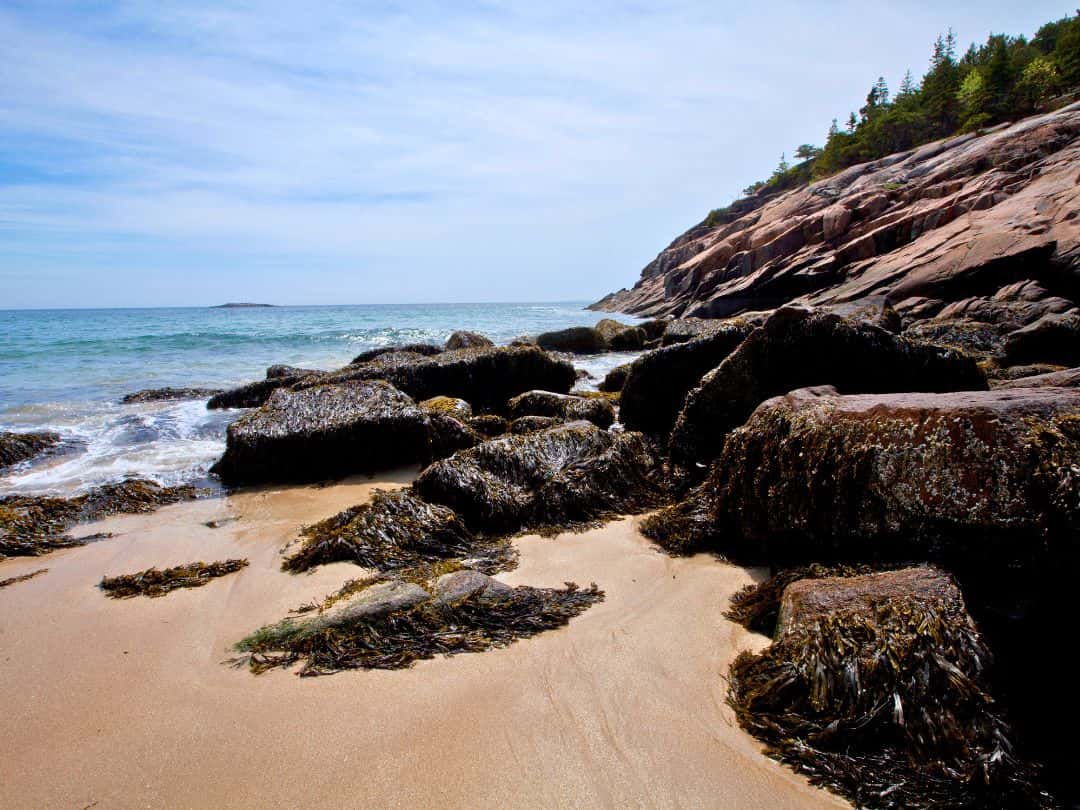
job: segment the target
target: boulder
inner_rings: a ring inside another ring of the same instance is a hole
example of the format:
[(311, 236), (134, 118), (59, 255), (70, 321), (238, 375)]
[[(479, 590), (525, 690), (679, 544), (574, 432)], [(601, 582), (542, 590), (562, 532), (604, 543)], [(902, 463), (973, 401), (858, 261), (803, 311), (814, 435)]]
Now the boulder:
[(644, 329), (627, 325), (611, 319), (601, 319), (594, 328), (609, 350), (622, 351), (632, 351), (642, 349), (648, 337)]
[(579, 326), (540, 334), (536, 339), (536, 344), (545, 350), (579, 354), (594, 354), (608, 351), (608, 346), (603, 336), (593, 327)]
[(915, 559), (951, 561), (968, 566), (979, 560), (1020, 559), (1070, 547), (1080, 535), (1080, 408), (1080, 389), (1030, 388), (976, 392), (883, 394), (839, 396), (833, 389), (805, 389), (764, 402), (744, 425), (731, 433), (707, 480), (683, 503), (657, 514), (643, 529), (664, 545), (683, 551), (711, 547), (741, 561)]
[(810, 775), (812, 780), (865, 807), (1042, 807), (1051, 804), (1035, 785), (1037, 771), (1015, 757), (1012, 731), (991, 692), (990, 673), (993, 656), (969, 613), (956, 583), (946, 574), (931, 567), (914, 567), (880, 573), (797, 580), (784, 589), (775, 641), (760, 653), (742, 653), (729, 672), (729, 700), (742, 727), (766, 744), (772, 755)]
[(806, 386), (832, 385), (844, 393), (918, 391), (986, 390), (988, 384), (974, 360), (956, 351), (915, 343), (869, 324), (849, 321), (836, 315), (801, 307), (786, 307), (778, 310), (690, 392), (674, 426), (669, 447), (673, 459), (685, 465), (712, 460), (721, 452), (727, 432), (742, 424), (758, 404), (773, 396)]
[(514, 435), (522, 435), (548, 429), (563, 423), (565, 420), (555, 417), (549, 416), (527, 415), (513, 420), (510, 424), (509, 432)]
[(631, 364), (627, 363), (618, 366), (610, 370), (605, 376), (598, 386), (600, 391), (614, 393), (621, 392), (627, 378), (630, 372)]
[(473, 429), (468, 423), (468, 419), (461, 419), (443, 412), (427, 412), (427, 418), (429, 437), (429, 459), (439, 459), (447, 457), (457, 451), (472, 447), (484, 440), (484, 436)]
[(482, 436), (489, 437), (499, 436), (505, 434), (509, 429), (509, 424), (507, 420), (500, 416), (492, 414), (476, 415), (467, 420), (467, 425)]
[(945, 320), (934, 319), (913, 324), (903, 331), (904, 337), (915, 342), (938, 346), (962, 352), (978, 361), (986, 362), (993, 366), (1004, 359), (1005, 338), (1009, 327), (999, 324), (961, 319)]
[(467, 421), (473, 414), (471, 405), (463, 399), (444, 396), (437, 396), (420, 402), (418, 406), (428, 414), (445, 414), (461, 421)]
[(606, 430), (615, 420), (614, 406), (604, 398), (589, 398), (537, 390), (532, 390), (519, 395), (508, 402), (508, 412), (511, 419), (527, 416), (553, 417), (563, 421), (587, 420)]
[(513, 591), (512, 587), (480, 572), (470, 569), (463, 569), (458, 571), (444, 574), (436, 580), (434, 588), (434, 597), (447, 604), (453, 604), (474, 595), (478, 595), (482, 598), (505, 596)]
[(461, 349), (482, 348), (494, 346), (494, 343), (486, 337), (478, 333), (464, 330), (460, 330), (452, 333), (446, 342), (445, 347), (446, 351), (452, 351)]
[(618, 514), (641, 511), (657, 503), (662, 491), (656, 477), (657, 459), (639, 433), (610, 433), (588, 422), (574, 422), (534, 433), (493, 439), (428, 466), (415, 481), (414, 489), (429, 502), (442, 504), (456, 511), (473, 530), (509, 534), (523, 530), (547, 530), (574, 527)]
[(534, 388), (565, 392), (573, 386), (575, 379), (574, 367), (568, 362), (555, 359), (537, 347), (490, 347), (437, 353), (429, 356), (416, 356), (420, 353), (387, 349), (372, 359), (339, 370), (300, 377), (295, 375), (254, 382), (210, 399), (207, 407), (257, 407), (266, 402), (277, 389), (300, 390), (314, 386), (380, 379), (385, 380), (418, 401), (438, 396), (449, 396), (466, 400), (479, 410), (494, 410), (502, 407), (510, 397)]
[(52, 432), (24, 433), (0, 432), (0, 469), (7, 467), (34, 457), (60, 443), (60, 436)]
[(568, 392), (575, 382), (574, 368), (569, 362), (556, 359), (537, 347), (490, 347), (445, 352), (413, 362), (387, 363), (374, 362), (346, 368), (322, 379), (309, 379), (298, 387), (327, 382), (342, 382), (367, 379), (383, 379), (419, 401), (442, 395), (464, 399), (480, 411), (498, 411), (513, 396), (535, 388), (559, 392)]
[(337, 385), (319, 385), (296, 391), (276, 390), (264, 406), (237, 419), (228, 427), (226, 452), (211, 470), (229, 484), (281, 481), (315, 481), (419, 462), (429, 457), (429, 419), (411, 398), (384, 381), (374, 380)]
[(705, 373), (718, 366), (753, 330), (748, 324), (729, 321), (716, 326), (711, 334), (678, 344), (656, 349), (646, 353), (633, 362), (622, 389), (620, 404), (620, 419), (629, 429), (664, 438), (669, 434), (688, 392), (697, 386)]
[(125, 395), (120, 402), (124, 404), (195, 399), (207, 399), (222, 393), (222, 389), (194, 388), (179, 388), (165, 387), (154, 389), (146, 389)]
[(445, 351), (442, 346), (426, 343), (407, 344), (378, 347), (366, 351), (358, 355), (352, 360), (351, 364), (359, 364), (366, 363), (391, 353), (400, 353), (405, 352), (425, 356), (432, 356)]
[(1041, 362), (1070, 366), (1080, 364), (1080, 310), (1073, 309), (1067, 312), (1047, 314), (1028, 325), (1009, 333), (1005, 339), (1005, 354), (1009, 364)]
[(415, 583), (392, 580), (369, 585), (348, 598), (339, 601), (324, 611), (304, 620), (288, 621), (274, 627), (282, 636), (281, 640), (287, 639), (294, 643), (331, 629), (343, 629), (361, 622), (367, 622), (394, 612), (403, 611), (428, 601), (432, 598), (428, 592)]

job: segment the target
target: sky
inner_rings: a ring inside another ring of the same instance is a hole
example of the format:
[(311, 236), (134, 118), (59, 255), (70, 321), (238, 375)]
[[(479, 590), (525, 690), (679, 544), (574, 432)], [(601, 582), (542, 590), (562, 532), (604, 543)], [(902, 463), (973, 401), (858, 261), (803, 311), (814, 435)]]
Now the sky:
[(822, 143), (830, 121), (858, 108), (878, 74), (895, 89), (906, 69), (923, 74), (934, 38), (951, 25), (963, 48), (993, 32), (1032, 34), (1042, 22), (1071, 14), (1076, 2), (871, 2), (767, 3), (687, 2), (377, 2), (69, 2), (5, 0), (0, 6), (0, 308), (206, 305), (229, 301), (306, 304), (592, 300), (635, 281), (642, 267), (673, 238), (768, 172), (801, 142)]

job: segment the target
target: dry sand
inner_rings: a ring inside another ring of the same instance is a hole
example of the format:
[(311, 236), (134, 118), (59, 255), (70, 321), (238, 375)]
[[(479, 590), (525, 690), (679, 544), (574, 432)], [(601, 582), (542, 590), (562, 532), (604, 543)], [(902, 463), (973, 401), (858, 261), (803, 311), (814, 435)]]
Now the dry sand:
[[(269, 490), (168, 507), (152, 515), (119, 517), (79, 531), (116, 531), (115, 538), (40, 558), (0, 562), (0, 579), (48, 566), (48, 574), (0, 590), (0, 806), (7, 807), (665, 807), (792, 808), (848, 806), (760, 754), (757, 743), (737, 727), (725, 703), (722, 674), (737, 651), (767, 643), (721, 617), (730, 594), (752, 580), (752, 573), (703, 557), (673, 560), (655, 551), (627, 518), (586, 534), (520, 539), (521, 566), (502, 578), (509, 583), (548, 586), (596, 581), (608, 597), (565, 627), (498, 651), (425, 661), (405, 671), (360, 671), (304, 680), (282, 670), (258, 676), (227, 664), (233, 642), (298, 605), (331, 591), (360, 570), (340, 563), (298, 577), (279, 572), (279, 551), (299, 527), (367, 498), (373, 482), (351, 481), (333, 486)], [(160, 599), (109, 600), (95, 586), (102, 575), (238, 556), (249, 557), (251, 566), (199, 589), (177, 591)], [(201, 523), (235, 515), (241, 519), (212, 530)], [(406, 482), (408, 472), (384, 477), (383, 487)]]

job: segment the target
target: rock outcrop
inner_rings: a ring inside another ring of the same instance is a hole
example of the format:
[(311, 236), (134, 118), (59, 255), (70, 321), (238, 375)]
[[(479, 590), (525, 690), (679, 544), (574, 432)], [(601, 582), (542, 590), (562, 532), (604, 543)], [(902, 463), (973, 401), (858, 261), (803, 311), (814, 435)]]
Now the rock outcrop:
[(453, 332), (446, 342), (445, 347), (446, 351), (453, 351), (462, 349), (491, 347), (495, 344), (488, 338), (478, 333), (464, 330), (460, 330)]
[(429, 418), (408, 396), (382, 380), (333, 385), (319, 385), (297, 391), (276, 390), (264, 406), (237, 419), (228, 427), (226, 452), (211, 470), (229, 484), (283, 481), (325, 480), (353, 473), (366, 472), (422, 461), (429, 457)]
[(630, 429), (666, 439), (689, 391), (698, 386), (703, 375), (719, 365), (752, 332), (752, 326), (742, 321), (716, 322), (710, 333), (688, 341), (650, 351), (638, 358), (632, 363), (624, 381), (620, 401), (620, 419)]
[[(1080, 250), (1080, 187), (1074, 182), (1080, 155), (1080, 103), (983, 133), (961, 135), (850, 168), (833, 176), (774, 197), (742, 200), (726, 220), (712, 228), (701, 223), (682, 235), (645, 268), (633, 289), (615, 292), (592, 307), (644, 316), (725, 317), (749, 311), (772, 309), (799, 298), (819, 306), (855, 302), (870, 296), (884, 296), (905, 319), (933, 317), (951, 304), (944, 316), (996, 322), (1003, 311), (1054, 310), (1078, 300)], [(994, 297), (1004, 286), (1029, 281), (1043, 290), (1034, 301), (1003, 308), (976, 299)]]
[(743, 423), (761, 401), (793, 390), (816, 385), (832, 385), (842, 393), (931, 392), (987, 389), (986, 379), (971, 358), (953, 350), (914, 343), (876, 326), (793, 305), (779, 309), (732, 352), (689, 393), (672, 432), (669, 448), (672, 458), (684, 464), (709, 461), (718, 455), (728, 432)]
[(615, 419), (615, 412), (611, 402), (603, 398), (589, 398), (534, 390), (519, 395), (508, 402), (509, 417), (513, 419), (531, 416), (552, 417), (565, 421), (586, 420), (604, 429), (610, 427)]
[(59, 444), (61, 436), (52, 432), (26, 433), (0, 432), (0, 470), (18, 463), (32, 458)]
[(151, 402), (196, 399), (207, 399), (213, 396), (223, 393), (223, 389), (193, 388), (178, 388), (167, 387), (155, 389), (146, 389), (125, 395), (120, 402), (124, 404), (129, 404)]
[(656, 476), (657, 460), (640, 433), (610, 433), (588, 422), (575, 422), (532, 433), (493, 439), (426, 467), (413, 486), (425, 500), (452, 508), (472, 530), (493, 533), (511, 533), (526, 529), (564, 528), (578, 524), (585, 524), (619, 513), (637, 512), (657, 504), (662, 491)]
[(729, 434), (721, 456), (713, 463), (709, 479), (681, 504), (661, 512), (645, 526), (645, 532), (676, 550), (712, 547), (739, 559), (753, 562), (898, 559), (953, 560), (1025, 558), (1073, 543), (1080, 529), (1080, 389), (1051, 387), (974, 392), (837, 395), (834, 389), (806, 389), (764, 402), (744, 425)]
[(440, 352), (427, 357), (413, 352), (387, 351), (367, 361), (351, 365), (337, 371), (300, 376), (292, 375), (254, 382), (214, 397), (208, 403), (208, 408), (259, 407), (278, 389), (300, 390), (315, 386), (370, 380), (385, 380), (417, 401), (439, 396), (447, 396), (464, 399), (479, 411), (498, 410), (513, 396), (532, 389), (540, 389), (564, 393), (570, 390), (576, 380), (572, 364), (552, 357), (536, 346), (492, 347)]

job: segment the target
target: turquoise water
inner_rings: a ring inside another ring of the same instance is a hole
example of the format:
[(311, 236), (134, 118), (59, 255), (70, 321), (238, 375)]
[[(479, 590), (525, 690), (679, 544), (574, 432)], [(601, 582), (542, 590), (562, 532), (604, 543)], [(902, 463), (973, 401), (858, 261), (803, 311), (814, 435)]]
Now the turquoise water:
[[(456, 329), (475, 330), (502, 344), (518, 336), (597, 321), (597, 314), (583, 310), (583, 302), (541, 304), (386, 305), (220, 309), (208, 308), (0, 311), (0, 430), (54, 430), (64, 437), (63, 451), (0, 476), (0, 492), (67, 493), (132, 474), (144, 475), (166, 483), (199, 480), (224, 447), (224, 430), (238, 412), (207, 411), (202, 401), (120, 405), (119, 398), (132, 391), (167, 386), (226, 387), (263, 377), (267, 366), (278, 363), (317, 368), (336, 368), (368, 348), (407, 342), (442, 342)], [(627, 354), (575, 359), (575, 363), (599, 375), (628, 358)]]

